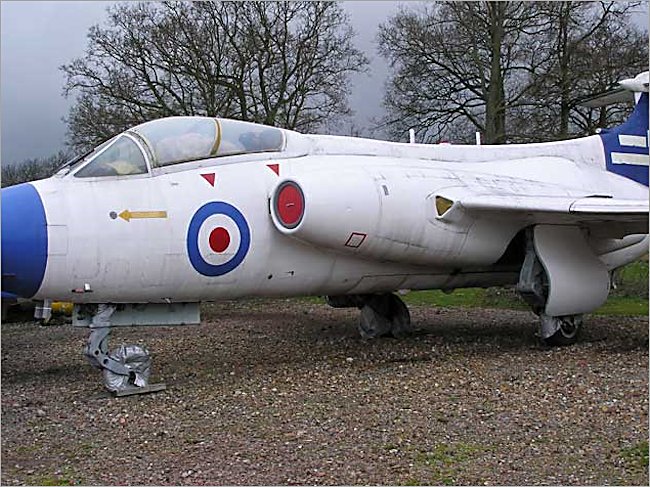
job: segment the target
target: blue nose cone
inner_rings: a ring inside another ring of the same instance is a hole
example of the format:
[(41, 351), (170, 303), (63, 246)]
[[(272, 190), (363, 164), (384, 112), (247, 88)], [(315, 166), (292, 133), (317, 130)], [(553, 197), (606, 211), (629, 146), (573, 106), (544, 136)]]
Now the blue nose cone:
[(48, 245), (47, 236), (47, 226), (45, 212), (40, 196), (34, 186), (28, 183), (5, 188), (1, 192), (1, 257), (2, 289), (3, 293), (10, 293), (25, 298), (29, 298), (35, 295), (41, 285), (46, 270)]

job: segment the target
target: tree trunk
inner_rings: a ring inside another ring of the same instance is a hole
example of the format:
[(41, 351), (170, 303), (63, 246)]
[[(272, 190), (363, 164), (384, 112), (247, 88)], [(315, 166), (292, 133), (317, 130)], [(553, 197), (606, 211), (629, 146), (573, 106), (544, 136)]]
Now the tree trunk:
[(505, 142), (505, 127), (506, 123), (505, 114), (505, 96), (503, 76), (501, 62), (501, 49), (503, 41), (505, 12), (507, 4), (504, 2), (488, 2), (488, 10), (489, 12), (491, 49), (490, 56), (490, 75), (486, 103), (486, 115), (485, 126), (486, 128), (485, 139), (486, 144), (500, 144)]
[(569, 120), (571, 108), (570, 102), (571, 96), (571, 88), (569, 80), (570, 74), (569, 27), (571, 12), (571, 6), (568, 2), (559, 6), (560, 13), (559, 20), (559, 43), (558, 50), (559, 62), (560, 106), (560, 120), (558, 137), (561, 139), (567, 139), (569, 131)]

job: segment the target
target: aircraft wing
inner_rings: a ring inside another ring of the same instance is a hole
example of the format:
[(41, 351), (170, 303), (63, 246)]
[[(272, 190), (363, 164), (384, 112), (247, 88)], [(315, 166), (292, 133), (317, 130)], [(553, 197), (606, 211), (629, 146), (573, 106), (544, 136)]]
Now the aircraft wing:
[(648, 220), (649, 204), (648, 200), (626, 199), (598, 196), (583, 197), (549, 196), (544, 197), (536, 196), (514, 195), (501, 196), (480, 194), (482, 195), (464, 195), (454, 202), (466, 212), (479, 215), (520, 220), (533, 224), (571, 224), (588, 227), (599, 233), (613, 233), (620, 235), (648, 233)]

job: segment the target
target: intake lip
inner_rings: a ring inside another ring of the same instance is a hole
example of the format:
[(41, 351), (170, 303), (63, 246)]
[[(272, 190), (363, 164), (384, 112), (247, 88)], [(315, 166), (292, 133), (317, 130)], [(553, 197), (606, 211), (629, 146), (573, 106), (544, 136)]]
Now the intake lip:
[(271, 205), (272, 207), (272, 214), (280, 225), (289, 231), (299, 226), (304, 216), (305, 210), (305, 200), (303, 192), (300, 186), (294, 181), (289, 180), (281, 183), (275, 191)]

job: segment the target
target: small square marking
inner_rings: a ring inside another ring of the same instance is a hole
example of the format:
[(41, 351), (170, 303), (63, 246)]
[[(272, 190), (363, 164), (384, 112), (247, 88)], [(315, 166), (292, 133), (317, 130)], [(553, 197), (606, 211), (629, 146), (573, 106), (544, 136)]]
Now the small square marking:
[(363, 242), (365, 241), (367, 234), (363, 233), (361, 233), (353, 232), (350, 236), (345, 244), (345, 246), (347, 246), (352, 248), (356, 248), (360, 247)]

